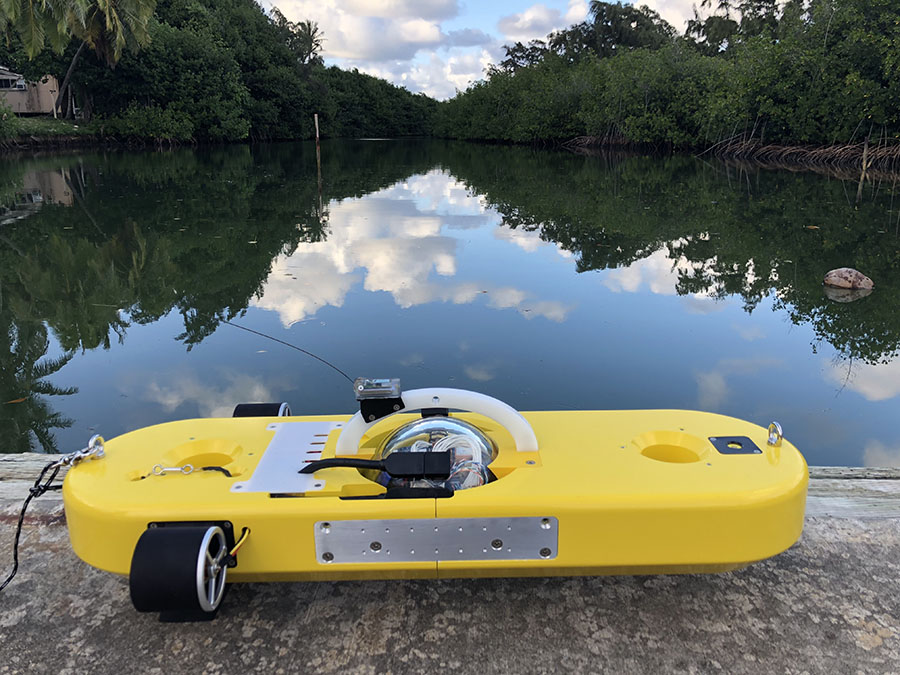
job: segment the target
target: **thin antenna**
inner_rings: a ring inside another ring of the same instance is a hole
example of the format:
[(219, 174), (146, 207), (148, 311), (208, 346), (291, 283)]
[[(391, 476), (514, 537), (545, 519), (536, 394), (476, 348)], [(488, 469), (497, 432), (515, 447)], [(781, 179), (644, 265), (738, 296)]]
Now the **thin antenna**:
[(342, 370), (326, 360), (316, 355), (311, 352), (292, 344), (261, 332), (227, 321), (223, 321), (223, 323), (273, 341), (301, 352), (317, 360), (331, 368), (340, 374), (350, 382), (353, 383), (354, 379)]

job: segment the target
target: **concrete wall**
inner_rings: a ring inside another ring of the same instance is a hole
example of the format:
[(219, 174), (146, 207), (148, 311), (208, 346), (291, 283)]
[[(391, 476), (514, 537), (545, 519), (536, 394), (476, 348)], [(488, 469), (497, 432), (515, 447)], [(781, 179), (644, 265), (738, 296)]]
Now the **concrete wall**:
[(9, 89), (0, 90), (0, 98), (17, 114), (52, 114), (55, 101), (59, 88), (56, 78), (48, 75), (41, 82), (27, 82), (25, 90)]

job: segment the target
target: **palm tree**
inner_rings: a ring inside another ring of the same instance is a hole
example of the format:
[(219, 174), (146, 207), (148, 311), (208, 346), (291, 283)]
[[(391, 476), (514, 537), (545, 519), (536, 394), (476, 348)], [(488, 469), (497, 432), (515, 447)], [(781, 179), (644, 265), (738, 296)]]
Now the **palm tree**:
[(156, 5), (156, 0), (0, 0), (0, 30), (8, 35), (11, 31), (19, 36), (28, 58), (33, 58), (48, 45), (60, 54), (73, 36), (83, 41), (74, 55), (59, 90), (56, 104), (57, 109), (61, 106), (77, 62), (85, 46), (93, 48), (99, 58), (113, 68), (126, 47), (135, 50), (149, 42), (148, 24)]
[(62, 52), (69, 39), (69, 16), (76, 17), (86, 10), (88, 0), (72, 0), (35, 2), (31, 0), (0, 0), (0, 29), (7, 36), (11, 31), (20, 38), (25, 51), (29, 58), (33, 58), (49, 44), (56, 52)]
[(318, 64), (322, 63), (321, 51), (324, 43), (324, 34), (319, 28), (317, 22), (306, 20), (296, 23), (289, 21), (277, 7), (272, 7), (271, 14), (273, 23), (282, 31), (283, 38), (285, 43), (301, 65)]
[[(61, 369), (73, 356), (73, 352), (68, 352), (57, 358), (42, 359), (50, 346), (46, 326), (38, 321), (19, 324), (8, 319), (4, 328), (0, 333), (0, 341), (6, 341), (9, 354), (0, 358), (0, 452), (28, 452), (36, 450), (35, 439), (46, 453), (59, 452), (51, 429), (71, 427), (72, 420), (51, 409), (42, 396), (70, 395), (77, 392), (77, 388), (60, 388), (44, 379)], [(1, 356), (5, 350), (0, 350)]]
[(295, 50), (298, 60), (301, 64), (321, 63), (322, 59), (320, 55), (324, 42), (324, 34), (319, 28), (316, 22), (309, 20), (305, 20), (293, 25), (293, 27), (296, 38), (296, 46)]

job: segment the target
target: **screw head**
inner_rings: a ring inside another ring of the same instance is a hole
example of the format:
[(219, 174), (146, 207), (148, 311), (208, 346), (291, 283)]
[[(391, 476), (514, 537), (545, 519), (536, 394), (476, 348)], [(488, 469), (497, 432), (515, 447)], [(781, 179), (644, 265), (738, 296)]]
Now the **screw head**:
[(550, 548), (545, 547), (541, 549), (540, 550), (540, 556), (543, 558), (548, 558), (551, 556), (552, 552)]
[(491, 543), (491, 547), (495, 550), (499, 550), (503, 548), (503, 543), (501, 539), (494, 539)]
[(327, 552), (323, 553), (322, 558), (324, 562), (329, 563), (333, 561), (334, 559), (334, 554), (330, 552)]
[(370, 549), (373, 551), (377, 552), (381, 550), (382, 549), (382, 545), (381, 543), (377, 541), (373, 541), (370, 545)]

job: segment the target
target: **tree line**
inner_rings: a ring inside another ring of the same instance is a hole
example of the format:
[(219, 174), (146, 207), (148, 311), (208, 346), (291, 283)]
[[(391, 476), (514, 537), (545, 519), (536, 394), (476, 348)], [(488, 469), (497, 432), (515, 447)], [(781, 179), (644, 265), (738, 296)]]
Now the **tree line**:
[(593, 143), (642, 144), (672, 148), (705, 148), (737, 140), (773, 144), (841, 145), (863, 141), (884, 142), (900, 139), (900, 6), (893, 0), (703, 0), (682, 35), (648, 7), (591, 0), (589, 19), (538, 40), (504, 46), (505, 57), (489, 68), (484, 78), (442, 104), (372, 76), (323, 65), (320, 54), (327, 37), (310, 21), (291, 22), (276, 9), (267, 12), (254, 0), (64, 0), (52, 3), (6, 0), (0, 3), (0, 23), (8, 37), (0, 46), (0, 61), (34, 79), (50, 72), (61, 81), (60, 108), (66, 113), (95, 119), (99, 132), (128, 139), (211, 142), (311, 138), (314, 113), (318, 113), (323, 136), (425, 136), (527, 143), (579, 139)]
[(198, 141), (203, 142), (312, 138), (314, 113), (318, 113), (322, 136), (344, 137), (429, 135), (437, 101), (357, 71), (325, 66), (320, 55), (326, 38), (312, 21), (289, 22), (277, 8), (267, 12), (254, 0), (68, 0), (58, 3), (32, 3), (19, 0), (0, 2), (0, 28), (5, 28), (7, 40), (0, 44), (0, 61), (33, 81), (51, 73), (61, 82), (58, 104), (63, 114), (94, 121), (99, 133), (130, 139), (170, 142)]
[(900, 139), (900, 16), (900, 5), (891, 0), (704, 0), (682, 35), (650, 8), (592, 0), (589, 20), (535, 41), (505, 46), (506, 58), (491, 68), (485, 78), (440, 106), (435, 122), (436, 132), (444, 137), (519, 142), (549, 141), (588, 137), (598, 142), (696, 148), (736, 139), (783, 144), (844, 144), (868, 139)]

